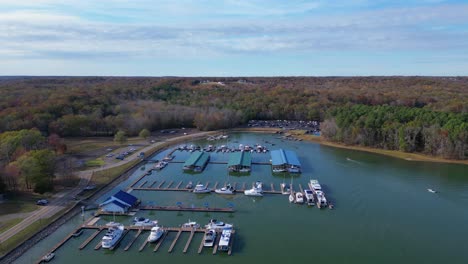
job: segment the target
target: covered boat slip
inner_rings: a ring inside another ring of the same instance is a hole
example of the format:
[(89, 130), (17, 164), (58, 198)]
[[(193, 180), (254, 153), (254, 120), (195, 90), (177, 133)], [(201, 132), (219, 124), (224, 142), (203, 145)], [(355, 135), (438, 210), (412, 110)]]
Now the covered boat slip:
[(300, 173), (301, 171), (301, 164), (295, 152), (288, 150), (278, 149), (280, 150), (275, 150), (271, 151), (271, 160), (272, 168), (274, 172), (287, 171), (293, 173)]
[(196, 151), (198, 152), (193, 152), (191, 156), (187, 159), (183, 166), (183, 169), (187, 171), (201, 172), (205, 168), (207, 164), (210, 159), (210, 155), (208, 153), (204, 152), (200, 152)]
[(242, 151), (244, 152), (234, 152), (230, 154), (228, 164), (228, 170), (232, 172), (239, 172), (243, 171), (247, 172), (251, 170), (252, 159), (251, 154), (252, 153), (248, 152)]

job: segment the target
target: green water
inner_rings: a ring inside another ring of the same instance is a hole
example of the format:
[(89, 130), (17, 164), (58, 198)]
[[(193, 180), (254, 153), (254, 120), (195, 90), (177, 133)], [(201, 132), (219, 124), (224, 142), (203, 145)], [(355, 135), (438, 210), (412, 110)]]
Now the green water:
[[(195, 236), (187, 253), (182, 253), (189, 234), (182, 234), (172, 254), (167, 252), (175, 233), (169, 235), (156, 254), (148, 245), (141, 253), (137, 250), (147, 237), (147, 233), (142, 234), (128, 251), (123, 250), (135, 233), (129, 233), (114, 252), (93, 249), (103, 235), (98, 236), (83, 250), (78, 250), (79, 245), (94, 231), (88, 230), (80, 237), (72, 239), (56, 252), (56, 256), (52, 263), (143, 263), (147, 262), (170, 263), (291, 263), (291, 261), (329, 263), (468, 263), (468, 179), (467, 166), (448, 164), (413, 162), (367, 153), (326, 147), (314, 143), (282, 141), (273, 135), (253, 134), (235, 134), (230, 137), (228, 145), (263, 143), (264, 139), (276, 145), (266, 144), (271, 149), (284, 148), (296, 151), (303, 166), (303, 173), (293, 179), (296, 189), (299, 183), (305, 187), (310, 178), (318, 179), (324, 188), (328, 198), (336, 204), (334, 210), (290, 204), (286, 196), (273, 194), (258, 198), (247, 197), (242, 194), (224, 197), (213, 193), (201, 195), (182, 192), (132, 191), (144, 204), (163, 205), (174, 205), (179, 201), (185, 205), (226, 207), (230, 203), (234, 204), (236, 213), (149, 212), (144, 210), (136, 216), (148, 216), (164, 226), (177, 226), (191, 219), (203, 224), (212, 218), (235, 224), (237, 232), (232, 257), (222, 253), (213, 256), (210, 249), (205, 249), (201, 255), (197, 254), (202, 235)], [(215, 182), (237, 182), (239, 188), (243, 182), (263, 181), (266, 190), (272, 182), (278, 188), (285, 176), (272, 176), (269, 165), (253, 165), (252, 172), (249, 176), (228, 176), (225, 165), (209, 164), (202, 174), (191, 175), (182, 173), (182, 164), (172, 163), (160, 172), (155, 172), (141, 181), (164, 181), (168, 182), (209, 181), (211, 188)], [(49, 236), (16, 261), (16, 263), (32, 263), (83, 222), (80, 215)], [(125, 188), (144, 172), (138, 169), (131, 177), (116, 188)], [(228, 154), (211, 153), (212, 161), (228, 161)], [(269, 154), (253, 154), (253, 161), (269, 161)], [(175, 160), (184, 160), (191, 154), (177, 151)], [(115, 220), (128, 224), (133, 217), (119, 217)], [(437, 189), (437, 194), (428, 193), (427, 188)], [(214, 142), (196, 141), (201, 145), (207, 145)], [(165, 155), (166, 151), (157, 155), (158, 160)], [(216, 144), (226, 144), (225, 140)]]

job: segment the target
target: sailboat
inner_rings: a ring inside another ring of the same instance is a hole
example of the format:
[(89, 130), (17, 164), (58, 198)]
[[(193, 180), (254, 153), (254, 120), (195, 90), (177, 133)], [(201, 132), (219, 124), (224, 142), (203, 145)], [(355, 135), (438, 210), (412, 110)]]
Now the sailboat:
[(296, 198), (294, 193), (293, 190), (292, 184), (293, 180), (292, 176), (291, 179), (291, 183), (290, 187), (289, 202), (291, 203), (295, 202), (295, 198)]

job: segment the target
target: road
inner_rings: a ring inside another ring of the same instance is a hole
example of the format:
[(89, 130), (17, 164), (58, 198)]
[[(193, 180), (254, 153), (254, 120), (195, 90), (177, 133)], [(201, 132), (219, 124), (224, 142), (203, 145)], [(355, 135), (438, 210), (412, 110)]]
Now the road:
[(71, 203), (76, 202), (73, 197), (77, 196), (90, 181), (93, 174), (92, 172), (104, 170), (122, 165), (139, 158), (137, 152), (146, 152), (163, 144), (173, 142), (171, 141), (186, 140), (204, 136), (213, 132), (201, 132), (193, 134), (178, 137), (170, 138), (163, 141), (154, 143), (138, 151), (121, 161), (116, 163), (105, 165), (97, 169), (81, 171), (76, 174), (80, 178), (80, 182), (74, 189), (62, 191), (54, 195), (47, 206), (44, 206), (40, 209), (34, 212), (19, 223), (11, 228), (0, 234), (0, 244), (7, 240), (33, 223), (41, 219), (50, 217), (67, 207)]

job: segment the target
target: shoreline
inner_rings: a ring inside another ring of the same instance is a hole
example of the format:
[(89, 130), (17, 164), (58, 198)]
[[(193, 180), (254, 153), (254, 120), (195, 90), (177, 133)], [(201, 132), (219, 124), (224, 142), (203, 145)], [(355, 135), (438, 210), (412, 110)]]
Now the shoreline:
[[(320, 136), (309, 135), (303, 134), (301, 130), (292, 130), (284, 133), (286, 134), (290, 134), (295, 137), (303, 140), (320, 144), (327, 146), (338, 148), (361, 151), (389, 156), (409, 161), (428, 162), (447, 163), (451, 164), (455, 164), (468, 165), (468, 160), (456, 160), (440, 158), (417, 153), (409, 153), (393, 150), (389, 150), (374, 148), (360, 146), (346, 145), (341, 143), (333, 142), (327, 140)], [(282, 130), (275, 128), (236, 128), (229, 131), (240, 132), (244, 131), (247, 132), (272, 133)]]

